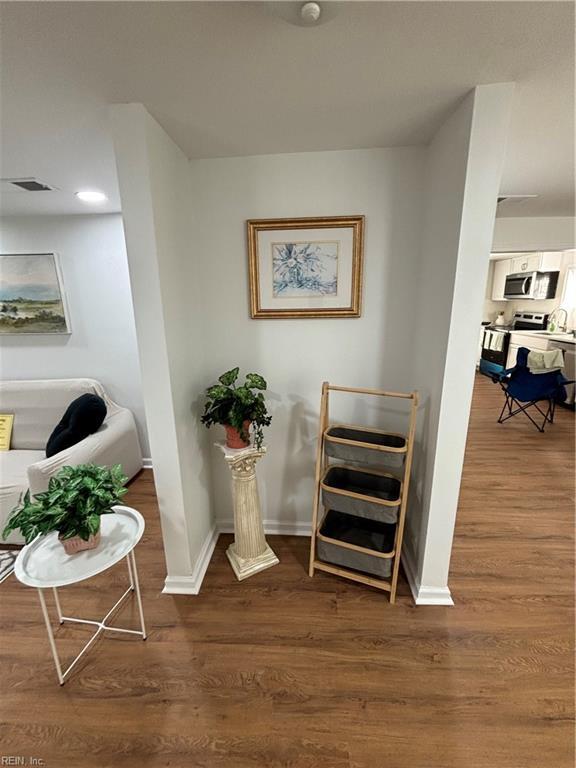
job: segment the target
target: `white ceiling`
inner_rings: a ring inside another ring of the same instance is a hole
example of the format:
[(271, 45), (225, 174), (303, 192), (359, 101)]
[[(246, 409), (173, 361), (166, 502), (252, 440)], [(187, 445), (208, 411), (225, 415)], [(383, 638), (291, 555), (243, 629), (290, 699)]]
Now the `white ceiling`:
[[(274, 11), (274, 3), (173, 2), (2, 3), (1, 177), (35, 177), (61, 190), (55, 193), (2, 193), (3, 214), (66, 213), (120, 210), (113, 153), (107, 127), (107, 103), (142, 101), (190, 158), (418, 144), (426, 143), (455, 104), (476, 83), (517, 81), (516, 101), (502, 193), (538, 193), (539, 198), (501, 206), (500, 215), (572, 215), (574, 204), (574, 6), (567, 2), (399, 2), (339, 3), (331, 20), (315, 29), (290, 25)], [(75, 198), (73, 192), (84, 187), (103, 189), (111, 199), (107, 205), (90, 209)]]

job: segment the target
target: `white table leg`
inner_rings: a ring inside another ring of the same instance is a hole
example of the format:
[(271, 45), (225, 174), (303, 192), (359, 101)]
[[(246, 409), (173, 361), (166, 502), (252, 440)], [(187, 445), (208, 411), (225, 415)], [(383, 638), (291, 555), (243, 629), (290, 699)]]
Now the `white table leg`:
[(133, 591), (134, 589), (134, 581), (132, 569), (131, 562), (130, 554), (126, 556), (126, 560), (128, 569), (130, 586)]
[(60, 625), (64, 623), (59, 597), (57, 590), (57, 588), (53, 587), (53, 594), (56, 607), (59, 621)]
[(60, 685), (64, 685), (64, 678), (62, 672), (59, 658), (53, 634), (50, 620), (45, 601), (43, 591), (42, 589), (37, 589), (40, 601), (42, 611), (48, 635), (50, 645), (59, 681)]
[[(42, 588), (37, 589), (51, 649), (60, 685), (63, 685), (68, 675), (104, 631), (108, 631), (141, 635), (144, 641), (147, 637), (135, 556), (133, 549), (126, 558), (130, 583), (129, 587), (101, 621), (86, 620), (63, 615), (58, 593), (56, 588), (52, 588), (58, 617), (60, 623), (69, 622), (91, 625), (97, 627), (96, 631), (80, 652), (63, 673), (50, 620)], [(110, 626), (105, 623), (116, 611), (131, 592), (135, 592), (141, 625), (141, 631), (133, 630)]]
[(133, 548), (129, 554), (131, 562), (131, 576), (133, 579), (133, 588), (135, 589), (141, 624), (143, 640), (146, 640), (147, 635), (146, 634), (141, 596), (134, 550)]

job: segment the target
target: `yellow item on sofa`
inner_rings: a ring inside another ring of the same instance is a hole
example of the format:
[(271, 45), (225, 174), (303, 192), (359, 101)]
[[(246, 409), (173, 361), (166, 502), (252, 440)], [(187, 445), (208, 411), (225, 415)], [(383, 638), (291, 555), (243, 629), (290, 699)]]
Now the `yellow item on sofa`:
[(9, 451), (10, 449), (11, 436), (14, 418), (14, 414), (0, 414), (0, 451)]

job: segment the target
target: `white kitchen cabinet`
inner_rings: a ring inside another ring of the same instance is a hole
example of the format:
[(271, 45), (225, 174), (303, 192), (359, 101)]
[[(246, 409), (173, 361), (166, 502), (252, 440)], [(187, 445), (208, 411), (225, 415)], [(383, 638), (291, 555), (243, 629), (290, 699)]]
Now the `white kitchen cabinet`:
[[(549, 349), (562, 349), (564, 353), (564, 367), (563, 374), (566, 379), (570, 381), (576, 380), (576, 348), (573, 343), (554, 341), (550, 341)], [(575, 384), (566, 385), (567, 395), (566, 403), (570, 404), (574, 404), (575, 400)]]
[(539, 271), (541, 262), (540, 253), (527, 253), (514, 257), (511, 261), (511, 274), (519, 274), (525, 272)]
[(510, 261), (510, 274), (519, 274), (525, 272), (529, 272), (540, 271), (544, 272), (549, 271), (559, 271), (561, 267), (562, 256), (562, 252), (532, 252), (534, 253), (516, 254)]
[(539, 271), (560, 271), (562, 263), (562, 252), (543, 252), (539, 254), (540, 256), (540, 260)]
[(519, 347), (525, 347), (531, 350), (545, 351), (549, 349), (550, 339), (544, 336), (540, 336), (519, 332), (517, 333), (511, 332), (506, 368), (510, 368), (515, 365), (517, 353)]
[(511, 259), (503, 259), (495, 261), (494, 265), (491, 296), (492, 300), (496, 301), (500, 301), (504, 300), (504, 295), (506, 276), (510, 273)]

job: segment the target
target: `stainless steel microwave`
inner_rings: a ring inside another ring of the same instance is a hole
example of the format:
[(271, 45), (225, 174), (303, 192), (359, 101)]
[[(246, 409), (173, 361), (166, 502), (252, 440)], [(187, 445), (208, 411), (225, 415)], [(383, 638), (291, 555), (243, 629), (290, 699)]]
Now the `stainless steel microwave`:
[(504, 295), (504, 299), (527, 299), (538, 300), (555, 298), (558, 283), (559, 271), (553, 272), (537, 272), (510, 274), (506, 276)]

